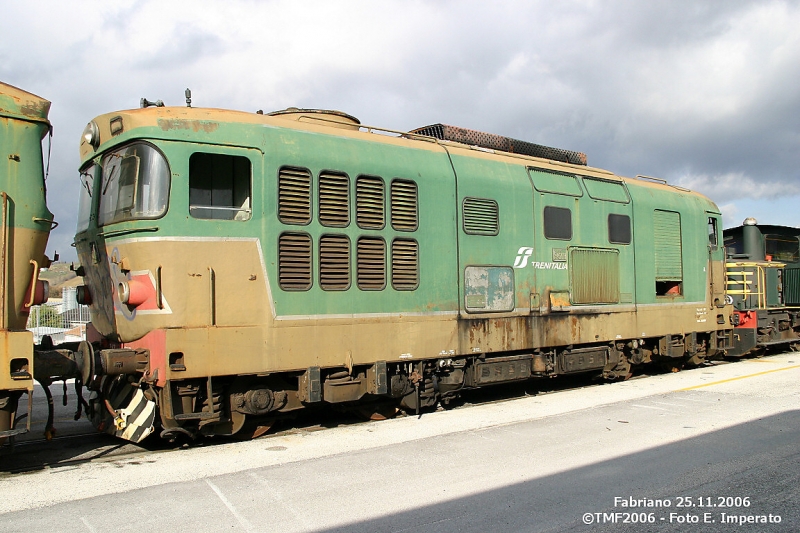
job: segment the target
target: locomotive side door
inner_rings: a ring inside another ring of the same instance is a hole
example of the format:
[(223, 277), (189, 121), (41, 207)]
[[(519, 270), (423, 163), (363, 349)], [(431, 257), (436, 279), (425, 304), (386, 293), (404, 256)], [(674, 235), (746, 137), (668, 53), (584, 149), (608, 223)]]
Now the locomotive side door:
[(721, 238), (721, 215), (718, 213), (706, 212), (708, 228), (708, 263), (709, 281), (710, 301), (711, 305), (720, 308), (725, 306), (725, 252), (724, 245)]
[(527, 328), (534, 274), (528, 263), (533, 247), (533, 209), (530, 198), (530, 188), (524, 167), (515, 162), (495, 157), (476, 157), (475, 152), (448, 148), (457, 182), (456, 212), (458, 229), (459, 321), (461, 350), (471, 353), (524, 349), (530, 346), (530, 336)]

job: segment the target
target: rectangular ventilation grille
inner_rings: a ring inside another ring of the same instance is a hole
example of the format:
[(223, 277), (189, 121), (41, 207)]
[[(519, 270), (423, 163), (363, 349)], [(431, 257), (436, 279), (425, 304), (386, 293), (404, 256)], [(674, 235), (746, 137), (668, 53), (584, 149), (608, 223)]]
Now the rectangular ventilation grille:
[(656, 281), (682, 281), (682, 255), (680, 214), (676, 212), (654, 210), (654, 233)]
[(391, 184), (391, 220), (392, 228), (398, 231), (415, 231), (418, 225), (417, 186), (413, 181), (401, 180), (394, 180)]
[(417, 241), (410, 239), (395, 239), (392, 243), (392, 285), (394, 289), (402, 291), (415, 290), (419, 284), (419, 270), (418, 247)]
[(573, 304), (608, 304), (620, 302), (619, 277), (619, 254), (618, 250), (596, 249), (572, 249), (571, 254), (570, 266), (571, 278), (571, 298)]
[(345, 290), (349, 288), (350, 284), (350, 241), (348, 237), (344, 235), (325, 235), (320, 238), (319, 245), (319, 263), (320, 261), (319, 284), (323, 290)]
[(312, 267), (312, 243), (311, 238), (308, 234), (300, 233), (284, 233), (279, 238), (279, 284), (283, 290), (306, 290), (311, 287)]
[(463, 204), (463, 224), (465, 233), (475, 235), (497, 235), (499, 232), (499, 211), (497, 202), (489, 199), (475, 198), (465, 198)]
[(384, 184), (382, 179), (378, 177), (366, 176), (361, 176), (357, 178), (356, 191), (356, 215), (358, 226), (365, 229), (382, 229), (385, 224), (385, 197)]
[(278, 216), (280, 221), (286, 224), (294, 224), (305, 225), (311, 221), (311, 173), (305, 169), (283, 167), (279, 172), (278, 201)]
[(349, 180), (347, 176), (342, 174), (325, 173), (321, 173), (319, 177), (319, 220), (322, 225), (332, 227), (345, 227), (350, 223), (349, 204)]
[(361, 237), (357, 243), (357, 283), (359, 288), (363, 290), (382, 290), (386, 284), (386, 246), (385, 242), (382, 238), (372, 237)]
[(784, 286), (784, 298), (786, 305), (796, 306), (800, 306), (800, 268), (787, 268), (784, 273), (784, 278), (783, 282)]

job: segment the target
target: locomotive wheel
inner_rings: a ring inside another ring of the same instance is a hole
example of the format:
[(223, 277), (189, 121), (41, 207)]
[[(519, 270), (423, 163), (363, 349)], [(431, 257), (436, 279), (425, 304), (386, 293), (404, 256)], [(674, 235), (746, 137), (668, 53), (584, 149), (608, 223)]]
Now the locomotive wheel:
[(369, 420), (376, 421), (389, 419), (395, 417), (399, 411), (399, 410), (395, 404), (375, 404), (373, 405), (367, 405), (356, 408), (354, 412), (359, 416), (365, 420)]
[(247, 420), (244, 424), (234, 435), (237, 438), (243, 440), (252, 440), (264, 435), (273, 427), (277, 420), (276, 418), (262, 418), (257, 420)]

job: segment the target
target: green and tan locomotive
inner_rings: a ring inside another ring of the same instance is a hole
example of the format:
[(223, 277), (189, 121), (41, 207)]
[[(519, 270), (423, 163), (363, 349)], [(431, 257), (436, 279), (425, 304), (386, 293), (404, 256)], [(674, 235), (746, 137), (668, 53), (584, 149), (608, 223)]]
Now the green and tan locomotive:
[[(32, 333), (25, 329), (31, 305), (43, 303), (47, 298), (47, 282), (38, 279), (40, 268), (49, 266), (50, 262), (44, 254), (53, 219), (46, 203), (42, 139), (52, 131), (48, 117), (50, 102), (38, 96), (0, 82), (0, 199), (2, 220), (0, 230), (0, 442), (29, 430), (34, 373), (34, 346)], [(23, 414), (18, 415), (19, 399), (26, 393), (29, 401)], [(28, 416), (25, 426), (19, 427), (17, 422)]]
[(590, 371), (612, 379), (627, 377), (632, 365), (657, 360), (675, 367), (717, 355), (728, 345), (732, 307), (725, 303), (725, 261), (719, 209), (704, 196), (648, 177), (625, 178), (586, 165), (584, 155), (439, 124), (405, 133), (364, 126), (346, 113), (293, 109), (268, 114), (185, 107), (156, 106), (104, 114), (89, 123), (80, 142), (82, 192), (76, 245), (88, 285), (80, 290), (82, 301), (91, 305), (94, 334), (80, 349), (77, 360), (92, 394), (95, 425), (136, 442), (160, 427), (163, 436), (232, 434), (307, 405), (391, 399), (412, 412), (450, 401), (466, 388)]

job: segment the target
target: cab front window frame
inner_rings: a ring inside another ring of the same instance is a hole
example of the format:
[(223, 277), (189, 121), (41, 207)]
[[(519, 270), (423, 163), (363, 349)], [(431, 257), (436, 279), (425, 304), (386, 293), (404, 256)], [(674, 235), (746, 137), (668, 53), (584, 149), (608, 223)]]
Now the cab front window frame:
[(76, 234), (84, 232), (90, 227), (91, 221), (95, 219), (94, 206), (94, 185), (95, 181), (102, 171), (100, 165), (96, 162), (92, 161), (81, 170), (79, 175), (80, 187)]
[(156, 219), (165, 215), (169, 205), (170, 179), (171, 175), (169, 164), (162, 151), (152, 144), (140, 140), (116, 148), (102, 155), (100, 159), (100, 182), (97, 188), (98, 204), (98, 227), (131, 220)]

